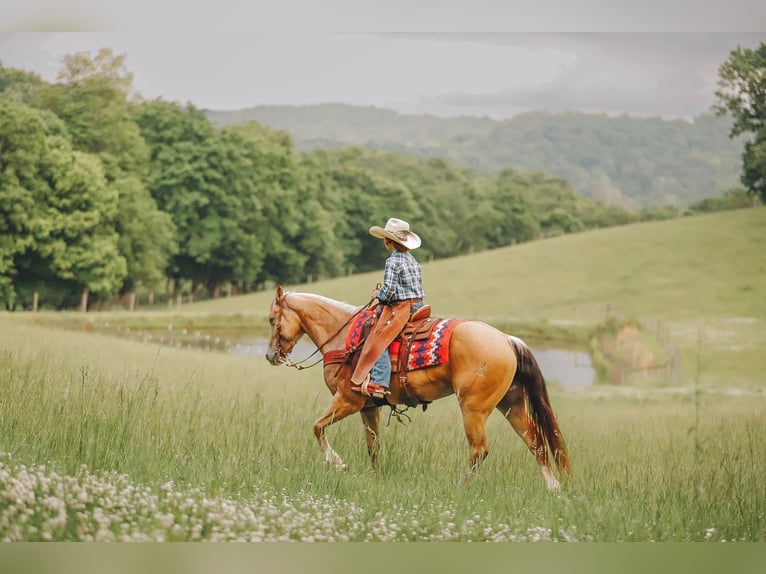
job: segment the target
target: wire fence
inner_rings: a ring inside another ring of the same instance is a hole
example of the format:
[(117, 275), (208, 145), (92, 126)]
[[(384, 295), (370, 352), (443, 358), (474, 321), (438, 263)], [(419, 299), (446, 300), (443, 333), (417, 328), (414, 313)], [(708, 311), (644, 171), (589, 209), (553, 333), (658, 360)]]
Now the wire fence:
[(653, 317), (644, 316), (636, 319), (627, 314), (621, 309), (611, 306), (610, 312), (619, 324), (627, 324), (633, 321), (637, 321), (644, 340), (649, 339), (646, 347), (653, 347), (650, 354), (651, 360), (641, 360), (626, 364), (616, 362), (610, 375), (610, 382), (621, 385), (630, 385), (658, 381), (670, 384), (678, 382), (681, 377), (681, 355), (678, 347), (674, 344), (670, 334), (661, 321)]

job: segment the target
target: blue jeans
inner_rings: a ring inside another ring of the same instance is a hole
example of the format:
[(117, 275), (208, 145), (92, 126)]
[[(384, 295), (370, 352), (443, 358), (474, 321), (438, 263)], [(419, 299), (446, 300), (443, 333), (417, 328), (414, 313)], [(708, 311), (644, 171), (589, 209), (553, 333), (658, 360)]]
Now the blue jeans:
[[(385, 349), (384, 351), (373, 366), (370, 376), (370, 381), (387, 388), (389, 387), (392, 371), (390, 354), (388, 349)], [(423, 306), (424, 303), (422, 302), (412, 303), (410, 309), (410, 316)]]

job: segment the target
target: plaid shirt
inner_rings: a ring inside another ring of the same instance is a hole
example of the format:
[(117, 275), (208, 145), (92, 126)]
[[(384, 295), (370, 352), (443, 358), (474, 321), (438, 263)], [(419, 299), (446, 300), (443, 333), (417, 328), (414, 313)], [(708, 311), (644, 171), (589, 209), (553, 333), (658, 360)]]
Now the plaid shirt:
[(383, 282), (377, 296), (382, 303), (391, 303), (402, 300), (424, 298), (422, 282), (421, 266), (410, 252), (401, 252), (394, 250), (387, 259), (385, 265)]

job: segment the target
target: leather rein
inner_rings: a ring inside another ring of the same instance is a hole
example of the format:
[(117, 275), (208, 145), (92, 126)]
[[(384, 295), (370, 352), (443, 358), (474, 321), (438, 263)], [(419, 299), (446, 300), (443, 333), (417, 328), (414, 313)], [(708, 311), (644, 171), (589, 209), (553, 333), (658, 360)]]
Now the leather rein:
[(279, 311), (275, 325), (276, 337), (276, 349), (277, 355), (283, 365), (301, 370), (307, 369), (317, 365), (323, 361), (323, 357), (321, 357), (310, 365), (303, 365), (308, 361), (316, 354), (321, 351), (322, 347), (339, 335), (363, 309), (371, 308), (373, 302), (377, 299), (374, 297), (365, 305), (356, 310), (340, 327), (336, 332), (325, 340), (325, 342), (317, 346), (317, 349), (307, 357), (295, 363), (290, 357), (289, 353), (285, 353), (282, 347), (281, 342), (282, 338), (281, 331), (283, 312), (284, 307), (291, 308), (287, 304), (287, 294), (285, 294), (279, 304)]

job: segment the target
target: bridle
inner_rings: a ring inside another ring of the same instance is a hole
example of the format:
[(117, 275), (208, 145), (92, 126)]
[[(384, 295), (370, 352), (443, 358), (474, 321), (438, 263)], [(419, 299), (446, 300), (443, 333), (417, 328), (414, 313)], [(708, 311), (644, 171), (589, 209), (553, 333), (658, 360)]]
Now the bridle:
[(283, 313), (284, 307), (289, 307), (286, 300), (287, 294), (282, 297), (281, 302), (277, 302), (278, 308), (277, 316), (274, 323), (276, 344), (275, 344), (277, 357), (281, 365), (295, 368), (298, 370), (308, 369), (318, 364), (323, 361), (323, 357), (321, 357), (310, 365), (303, 365), (308, 361), (324, 347), (329, 342), (342, 332), (342, 331), (361, 311), (370, 307), (375, 299), (374, 297), (365, 305), (356, 310), (340, 327), (335, 333), (328, 338), (309, 356), (295, 363), (290, 357), (290, 354), (285, 352), (281, 345), (282, 337), (281, 332)]
[(283, 313), (283, 309), (287, 305), (286, 294), (278, 304), (278, 313), (274, 323), (275, 333), (275, 347), (277, 358), (280, 364), (300, 370), (306, 369), (314, 366), (323, 360), (322, 358), (307, 366), (303, 364), (316, 354), (320, 350), (323, 345), (319, 346), (313, 353), (301, 361), (295, 362), (290, 358), (290, 354), (285, 352), (282, 346), (282, 336), (281, 332)]

